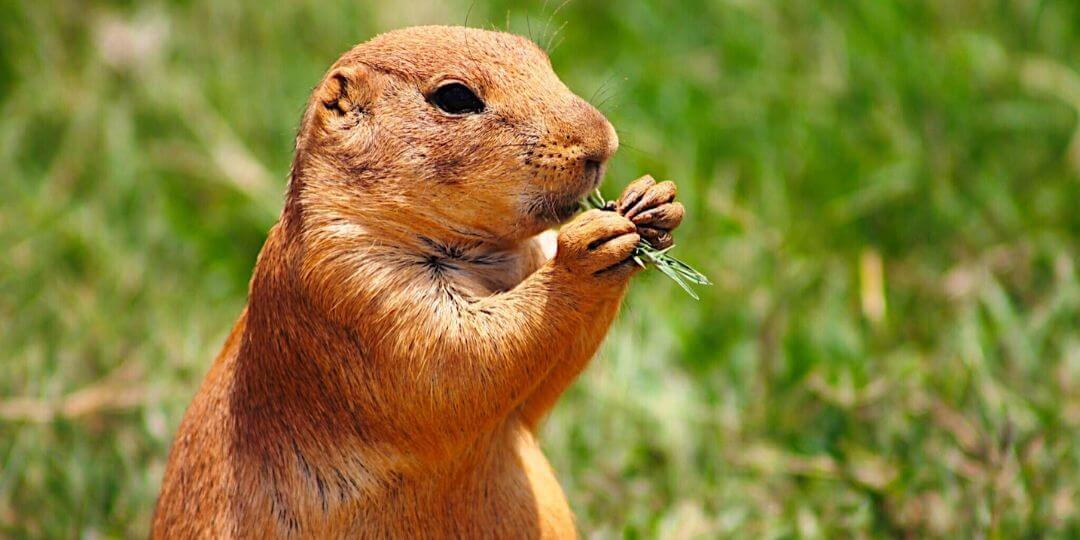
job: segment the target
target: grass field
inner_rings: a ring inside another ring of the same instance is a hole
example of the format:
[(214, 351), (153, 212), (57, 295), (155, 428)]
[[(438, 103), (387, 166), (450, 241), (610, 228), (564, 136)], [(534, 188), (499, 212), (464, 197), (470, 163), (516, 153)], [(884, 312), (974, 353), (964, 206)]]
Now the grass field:
[(0, 510), (0, 537), (95, 538), (145, 536), (172, 432), (242, 305), (254, 259), (281, 203), (295, 128), (310, 88), (342, 50), (387, 28), (429, 22), (507, 28), (550, 46), (554, 66), (570, 87), (599, 106), (618, 128), (623, 143), (605, 183), (608, 197), (641, 173), (676, 180), (688, 212), (676, 252), (715, 281), (696, 303), (653, 271), (639, 278), (601, 354), (559, 405), (544, 428), (545, 445), (587, 536), (596, 538), (833, 537), (1079, 537), (1080, 525), (1080, 3), (1068, 0), (632, 1), (438, 2), (401, 7), (374, 1), (288, 2), (7, 0), (0, 2)]

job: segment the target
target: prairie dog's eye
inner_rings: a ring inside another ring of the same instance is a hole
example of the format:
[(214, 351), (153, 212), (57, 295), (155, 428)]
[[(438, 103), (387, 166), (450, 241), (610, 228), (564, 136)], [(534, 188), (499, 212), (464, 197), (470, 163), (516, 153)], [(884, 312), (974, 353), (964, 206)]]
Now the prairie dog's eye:
[(485, 105), (472, 90), (460, 82), (449, 82), (437, 88), (428, 98), (431, 103), (446, 113), (456, 115), (478, 113), (484, 111)]

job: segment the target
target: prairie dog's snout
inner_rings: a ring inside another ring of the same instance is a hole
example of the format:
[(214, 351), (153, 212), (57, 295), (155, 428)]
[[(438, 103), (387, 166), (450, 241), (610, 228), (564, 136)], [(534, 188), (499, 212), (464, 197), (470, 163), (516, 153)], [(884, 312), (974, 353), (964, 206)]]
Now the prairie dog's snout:
[(582, 144), (586, 149), (585, 158), (587, 162), (594, 162), (602, 165), (617, 151), (619, 144), (617, 133), (612, 125), (596, 108), (579, 98), (575, 98), (579, 129), (582, 133)]
[(617, 150), (619, 143), (615, 129), (599, 110), (578, 96), (570, 94), (562, 107), (554, 108), (545, 120), (547, 134), (527, 154), (525, 164), (532, 169), (532, 184), (529, 188), (542, 190), (531, 195), (533, 204), (531, 212), (543, 222), (563, 221), (573, 214), (581, 197), (598, 186), (602, 180), (607, 163)]
[(550, 131), (556, 142), (561, 138), (564, 142), (565, 158), (579, 160), (584, 165), (596, 168), (605, 164), (618, 149), (618, 137), (614, 128), (602, 113), (586, 101), (576, 96), (572, 96), (564, 110), (556, 112), (553, 116), (560, 119), (552, 124)]
[(575, 129), (581, 133), (583, 153), (582, 157), (585, 176), (595, 187), (601, 180), (607, 162), (617, 150), (619, 145), (617, 133), (611, 123), (594, 107), (583, 100), (574, 97), (577, 120)]

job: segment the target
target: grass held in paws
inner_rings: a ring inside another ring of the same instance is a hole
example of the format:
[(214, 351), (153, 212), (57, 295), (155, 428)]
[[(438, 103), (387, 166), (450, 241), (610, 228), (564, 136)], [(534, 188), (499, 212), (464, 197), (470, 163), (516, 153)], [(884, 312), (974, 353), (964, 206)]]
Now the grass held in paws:
[[(658, 249), (643, 237), (635, 249), (633, 257), (634, 262), (644, 268), (650, 263), (677, 284), (695, 300), (700, 299), (690, 284), (705, 285), (713, 284), (705, 275), (668, 253), (673, 248), (674, 244)], [(615, 201), (606, 201), (598, 189), (582, 202), (582, 206), (587, 209), (599, 209), (617, 211), (617, 205)]]

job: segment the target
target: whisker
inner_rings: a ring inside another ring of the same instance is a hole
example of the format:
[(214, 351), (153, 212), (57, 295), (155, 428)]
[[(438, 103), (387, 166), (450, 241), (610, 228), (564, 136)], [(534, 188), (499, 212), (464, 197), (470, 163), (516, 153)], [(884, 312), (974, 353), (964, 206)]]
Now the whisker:
[[(549, 0), (544, 0), (542, 4), (540, 10), (541, 15), (546, 11)], [(548, 27), (548, 23), (546, 23), (541, 31), (541, 37), (545, 37), (547, 35)]]
[(494, 148), (499, 148), (520, 147), (530, 147), (535, 145), (532, 143), (509, 143), (491, 147)]
[(639, 153), (647, 157), (656, 159), (656, 155), (631, 145), (623, 143), (624, 142), (620, 141), (619, 146), (624, 147), (628, 149)]
[(652, 153), (639, 148), (629, 144), (624, 141), (625, 132), (623, 132), (616, 128), (616, 133), (619, 138), (619, 147), (622, 148), (624, 147), (630, 150), (632, 150), (652, 159), (657, 159), (656, 155)]
[(549, 55), (553, 54), (558, 48), (564, 40), (565, 39), (564, 37), (560, 37), (559, 39), (554, 45), (548, 52)]
[[(549, 55), (555, 50), (552, 47), (552, 43), (554, 40), (562, 31), (565, 28), (569, 21), (564, 21), (555, 31), (552, 35), (547, 41), (545, 48)], [(562, 39), (561, 37), (558, 43), (561, 43)]]
[(469, 8), (467, 10), (465, 18), (464, 25), (467, 29), (469, 27), (468, 25), (470, 16), (472, 11), (476, 4), (477, 0), (473, 0), (470, 4)]
[[(548, 32), (553, 22), (556, 15), (568, 4), (570, 0), (565, 0), (551, 12), (544, 26), (543, 35), (545, 42), (544, 49), (548, 52), (549, 56), (553, 51), (552, 44), (557, 36), (558, 37), (562, 30), (566, 25), (568, 21), (564, 21), (554, 32), (549, 35)], [(545, 0), (544, 6), (546, 10), (547, 0)]]
[(571, 0), (564, 0), (552, 13), (549, 18), (552, 18), (558, 14)]
[(610, 100), (618, 95), (618, 91), (613, 89), (610, 94), (604, 97), (604, 98), (600, 103), (595, 106), (600, 109)]
[(602, 83), (598, 88), (594, 90), (593, 94), (589, 97), (588, 102), (593, 103), (598, 94), (606, 87), (617, 74), (611, 73), (606, 77)]
[[(571, 0), (564, 0), (559, 6), (555, 8), (551, 14), (549, 15), (548, 20), (545, 26), (545, 33), (554, 18)], [(565, 21), (563, 25), (565, 27)], [(546, 6), (546, 0), (545, 1)]]
[[(609, 99), (618, 95), (621, 89), (616, 85), (618, 84), (614, 84), (606, 90), (607, 93), (603, 96), (603, 100), (601, 104), (605, 103)], [(627, 77), (623, 77), (622, 80), (623, 81), (629, 80)]]

